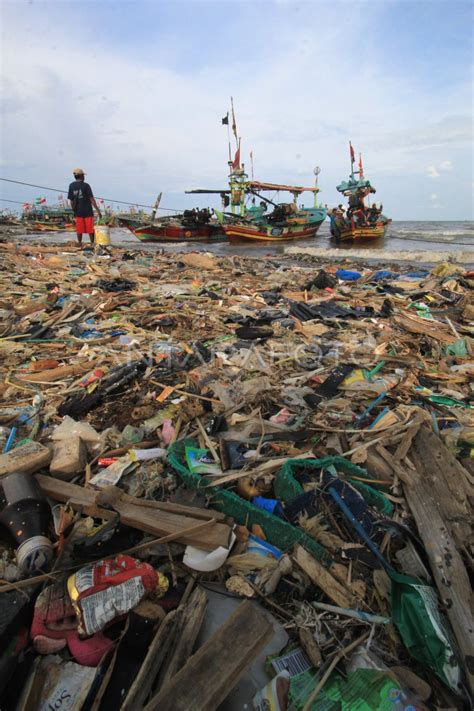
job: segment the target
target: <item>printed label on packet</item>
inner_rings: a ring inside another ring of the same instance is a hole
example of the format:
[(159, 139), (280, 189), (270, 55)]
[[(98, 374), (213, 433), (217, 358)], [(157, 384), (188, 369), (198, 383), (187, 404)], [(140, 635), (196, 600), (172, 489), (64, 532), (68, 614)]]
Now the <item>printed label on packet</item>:
[(135, 607), (146, 593), (141, 577), (134, 577), (118, 585), (111, 587), (77, 601), (75, 604), (80, 610), (82, 623), (79, 630), (88, 635), (92, 635), (105, 627), (107, 623)]

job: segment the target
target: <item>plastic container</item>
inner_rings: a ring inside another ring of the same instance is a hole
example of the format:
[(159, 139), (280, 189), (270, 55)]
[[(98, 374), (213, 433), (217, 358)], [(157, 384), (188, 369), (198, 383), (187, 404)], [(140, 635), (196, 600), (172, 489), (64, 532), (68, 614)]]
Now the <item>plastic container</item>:
[(23, 573), (31, 574), (37, 571), (49, 571), (53, 557), (53, 545), (48, 536), (48, 528), (51, 515), (50, 507), (43, 497), (36, 482), (31, 474), (15, 472), (2, 479), (2, 486), (7, 504), (0, 515), (0, 522), (9, 530), (17, 545), (16, 557), (18, 566)]
[(109, 226), (103, 225), (96, 225), (95, 228), (95, 236), (96, 244), (99, 245), (107, 246), (111, 244), (110, 235), (110, 230)]

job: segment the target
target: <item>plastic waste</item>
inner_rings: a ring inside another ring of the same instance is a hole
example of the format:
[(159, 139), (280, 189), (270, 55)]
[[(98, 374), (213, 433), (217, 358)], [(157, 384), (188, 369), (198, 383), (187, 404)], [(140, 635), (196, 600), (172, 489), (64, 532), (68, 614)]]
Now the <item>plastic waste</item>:
[(73, 436), (79, 437), (84, 442), (91, 446), (101, 444), (101, 435), (88, 423), (84, 421), (78, 422), (69, 416), (66, 415), (60, 425), (55, 428), (50, 438), (55, 441), (67, 439)]
[(49, 571), (53, 557), (53, 545), (48, 535), (48, 530), (51, 519), (51, 511), (38, 486), (31, 474), (17, 472), (4, 477), (1, 482), (6, 501), (6, 505), (0, 514), (0, 521), (7, 528), (14, 539), (17, 546), (16, 554), (18, 566), (23, 573), (30, 575), (37, 571)]
[(191, 447), (185, 447), (185, 458), (190, 471), (195, 474), (222, 474), (219, 464), (214, 461), (208, 450)]
[(101, 630), (112, 621), (135, 607), (149, 592), (160, 598), (168, 590), (169, 582), (165, 576), (148, 564), (138, 561), (128, 555), (117, 555), (81, 569), (76, 573), (69, 577), (67, 584), (68, 592), (78, 620), (78, 630), (80, 635), (91, 635)]
[(359, 272), (342, 269), (338, 269), (336, 272), (336, 278), (346, 281), (356, 281), (362, 277), (361, 273)]

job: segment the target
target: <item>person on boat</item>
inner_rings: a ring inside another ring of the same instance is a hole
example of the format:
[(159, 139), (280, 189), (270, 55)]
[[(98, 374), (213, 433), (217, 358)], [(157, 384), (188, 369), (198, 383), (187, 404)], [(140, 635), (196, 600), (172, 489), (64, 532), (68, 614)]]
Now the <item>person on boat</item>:
[(349, 196), (349, 207), (347, 211), (348, 219), (357, 211), (364, 209), (364, 203), (362, 197), (357, 193), (351, 193)]
[(93, 195), (92, 190), (89, 184), (85, 182), (85, 172), (80, 168), (73, 169), (74, 181), (69, 185), (68, 194), (68, 198), (75, 216), (76, 228), (76, 233), (79, 247), (82, 247), (82, 235), (88, 233), (91, 245), (93, 245), (95, 240), (93, 206), (101, 218), (102, 214)]
[(369, 211), (368, 216), (368, 220), (369, 224), (375, 225), (377, 221), (380, 214), (380, 210), (377, 207), (376, 203), (373, 203)]
[(343, 230), (346, 226), (346, 222), (344, 217), (344, 213), (339, 209), (336, 210), (335, 223), (335, 227), (339, 230)]
[(366, 215), (363, 209), (360, 209), (354, 212), (354, 216), (357, 228), (358, 227), (362, 227), (367, 225), (367, 222)]

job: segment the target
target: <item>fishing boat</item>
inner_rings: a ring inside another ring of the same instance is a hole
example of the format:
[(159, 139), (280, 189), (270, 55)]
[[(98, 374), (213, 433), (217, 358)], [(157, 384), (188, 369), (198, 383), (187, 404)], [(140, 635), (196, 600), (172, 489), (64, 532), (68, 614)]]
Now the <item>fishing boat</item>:
[(157, 197), (150, 215), (145, 216), (137, 214), (129, 216), (118, 215), (118, 225), (128, 228), (141, 242), (175, 242), (190, 243), (200, 241), (226, 239), (220, 225), (214, 217), (212, 211), (207, 209), (198, 209), (186, 210), (180, 214), (155, 219), (161, 200), (162, 192)]
[[(245, 167), (240, 160), (241, 140), (237, 138), (234, 113), (232, 107), (233, 129), (237, 145), (235, 157), (231, 159), (229, 135), (229, 188), (222, 190), (194, 189), (186, 192), (202, 194), (219, 193), (222, 200), (222, 212), (215, 210), (215, 214), (221, 225), (224, 235), (231, 241), (252, 241), (279, 242), (314, 237), (327, 215), (327, 209), (317, 203), (319, 167), (314, 169), (315, 185), (311, 187), (304, 187), (256, 181), (253, 177), (253, 158), (251, 152), (252, 170), (252, 179), (245, 171)], [(264, 192), (289, 192), (293, 198), (291, 202), (277, 203), (263, 195)], [(298, 200), (305, 191), (313, 193), (314, 202), (313, 207), (298, 206)], [(221, 123), (228, 123), (228, 113)], [(256, 205), (257, 197), (261, 203)], [(230, 205), (230, 212), (225, 211)]]
[[(243, 168), (234, 168), (229, 177), (231, 214), (224, 213), (222, 220), (222, 229), (230, 241), (253, 241), (280, 242), (314, 237), (326, 217), (326, 209), (316, 204), (316, 196), (319, 191), (318, 187), (302, 187), (261, 182), (249, 179)], [(293, 198), (292, 202), (276, 203), (261, 194), (267, 191), (278, 192), (282, 191), (289, 192)], [(303, 192), (312, 192), (314, 196), (314, 206), (309, 208), (298, 206), (297, 202)], [(247, 195), (253, 195), (252, 200), (258, 197), (261, 201), (259, 206), (253, 205), (246, 207)], [(268, 206), (273, 208), (269, 213)]]
[(348, 181), (342, 181), (336, 189), (348, 199), (348, 208), (346, 213), (341, 209), (332, 209), (330, 216), (331, 225), (330, 230), (333, 237), (339, 242), (345, 241), (362, 242), (372, 241), (387, 236), (388, 226), (392, 221), (382, 213), (383, 205), (377, 206), (374, 202), (371, 206), (365, 204), (365, 199), (376, 191), (368, 179), (364, 177), (362, 157), (359, 152), (359, 171), (354, 171), (355, 155), (354, 150), (350, 141), (351, 174)]
[(73, 213), (71, 209), (62, 205), (55, 207), (36, 205), (25, 203), (23, 206), (23, 213), (20, 221), (25, 225), (27, 232), (73, 231), (75, 230)]
[(165, 217), (154, 220), (147, 224), (137, 224), (135, 220), (123, 217), (119, 217), (119, 225), (127, 227), (141, 242), (180, 242), (184, 243), (211, 240), (225, 240), (226, 238), (218, 221), (214, 219), (210, 210), (204, 209), (192, 209), (171, 217)]

